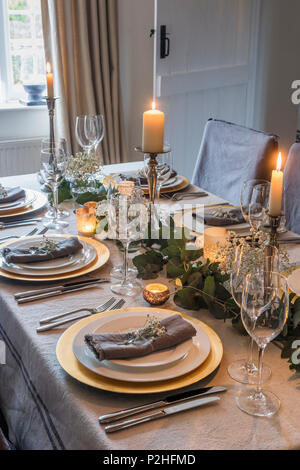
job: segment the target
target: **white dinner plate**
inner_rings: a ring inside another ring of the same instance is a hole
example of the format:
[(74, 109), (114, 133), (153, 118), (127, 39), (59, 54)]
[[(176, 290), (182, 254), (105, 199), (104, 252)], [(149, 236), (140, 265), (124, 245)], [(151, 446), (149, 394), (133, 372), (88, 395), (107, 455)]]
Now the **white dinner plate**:
[[(78, 361), (88, 369), (99, 375), (109, 378), (129, 382), (154, 382), (172, 379), (190, 372), (198, 367), (205, 361), (209, 354), (210, 350), (210, 342), (206, 333), (199, 327), (193, 324), (197, 332), (196, 336), (192, 338), (192, 344), (187, 353), (182, 356), (182, 352), (178, 355), (178, 359), (174, 360), (176, 353), (176, 348), (171, 348), (161, 352), (162, 356), (166, 354), (163, 360), (164, 364), (158, 365), (159, 360), (157, 355), (158, 353), (148, 355), (149, 365), (153, 359), (157, 366), (136, 367), (128, 366), (128, 360), (123, 360), (123, 366), (116, 362), (106, 360), (100, 362), (84, 342), (84, 335), (96, 331), (108, 332), (104, 325), (113, 320), (118, 321), (119, 331), (122, 324), (126, 326), (126, 330), (134, 326), (129, 325), (126, 320), (126, 310), (114, 314), (94, 320), (80, 330), (75, 337), (73, 343), (73, 352)], [(154, 315), (161, 320), (171, 314), (157, 311), (150, 308), (148, 312), (144, 310), (134, 312), (130, 312), (130, 318), (137, 318), (140, 324), (144, 324), (148, 314)], [(173, 314), (179, 314), (175, 310)]]
[(0, 213), (3, 212), (7, 212), (11, 210), (15, 210), (20, 209), (27, 207), (32, 204), (35, 200), (36, 199), (36, 195), (32, 190), (24, 189), (26, 195), (18, 200), (8, 203), (0, 203)]
[(288, 278), (287, 280), (288, 286), (290, 289), (292, 291), (299, 296), (300, 296), (300, 269), (297, 269), (292, 272), (292, 273)]
[[(83, 248), (76, 253), (69, 256), (41, 262), (31, 263), (23, 263), (17, 264), (13, 263), (7, 264), (2, 256), (1, 259), (1, 269), (14, 273), (31, 276), (45, 276), (49, 275), (70, 273), (89, 265), (94, 261), (97, 255), (96, 249), (91, 245), (83, 241), (81, 241)], [(9, 245), (10, 248), (26, 248), (38, 245), (42, 238), (41, 236), (28, 240), (17, 240)], [(65, 239), (64, 237), (56, 237), (55, 240), (61, 241)]]

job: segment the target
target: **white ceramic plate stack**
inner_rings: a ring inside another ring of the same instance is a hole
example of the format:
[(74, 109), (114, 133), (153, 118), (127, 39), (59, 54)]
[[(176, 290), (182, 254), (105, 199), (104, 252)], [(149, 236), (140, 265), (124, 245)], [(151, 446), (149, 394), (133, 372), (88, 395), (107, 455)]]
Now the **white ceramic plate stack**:
[(6, 214), (23, 209), (27, 207), (31, 206), (36, 198), (36, 194), (33, 191), (24, 189), (25, 193), (23, 197), (11, 202), (3, 203), (2, 204), (0, 199), (0, 215)]
[(21, 216), (29, 216), (35, 212), (40, 210), (46, 205), (48, 201), (47, 196), (37, 191), (26, 189), (23, 188), (25, 193), (25, 196), (15, 201), (8, 203), (0, 203), (0, 220), (4, 220), (9, 219), (10, 221), (14, 218), (18, 218)]
[(210, 352), (211, 348), (209, 337), (198, 325), (192, 323), (197, 332), (196, 336), (189, 340), (174, 347), (153, 353), (149, 355), (133, 359), (121, 360), (109, 360), (99, 361), (85, 343), (84, 338), (85, 334), (122, 333), (142, 327), (145, 324), (148, 314), (155, 315), (160, 321), (171, 314), (151, 309), (148, 311), (144, 308), (139, 311), (137, 310), (133, 312), (120, 311), (91, 321), (81, 329), (74, 338), (72, 347), (74, 355), (81, 364), (91, 371), (103, 377), (126, 382), (139, 383), (157, 382), (171, 379), (182, 376), (198, 368), (207, 358)]
[[(60, 258), (44, 261), (29, 263), (6, 263), (5, 259), (1, 255), (1, 269), (10, 273), (20, 274), (24, 276), (36, 277), (38, 279), (39, 277), (70, 274), (91, 264), (97, 258), (97, 250), (90, 244), (81, 240), (83, 248), (75, 254)], [(9, 244), (9, 248), (26, 249), (33, 247), (38, 247), (42, 241), (42, 237), (40, 236), (24, 239), (19, 239)], [(64, 237), (55, 236), (55, 241), (56, 243), (64, 240), (66, 238)], [(51, 236), (47, 237), (51, 239)]]

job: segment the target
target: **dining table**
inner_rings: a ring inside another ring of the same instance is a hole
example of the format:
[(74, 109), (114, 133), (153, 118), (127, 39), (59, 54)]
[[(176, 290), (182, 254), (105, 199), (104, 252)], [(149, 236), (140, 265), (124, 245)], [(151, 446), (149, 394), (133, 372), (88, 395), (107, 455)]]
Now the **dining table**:
[[(225, 386), (227, 391), (221, 394), (218, 405), (197, 408), (108, 435), (98, 421), (99, 416), (161, 399), (170, 393), (150, 394), (122, 394), (94, 388), (79, 382), (66, 373), (59, 364), (56, 354), (56, 344), (70, 324), (37, 334), (36, 329), (41, 318), (82, 307), (92, 308), (108, 300), (112, 295), (109, 282), (91, 289), (19, 305), (14, 298), (14, 293), (36, 288), (34, 284), (7, 279), (0, 277), (0, 338), (6, 345), (6, 364), (0, 364), (0, 406), (8, 426), (10, 439), (17, 449), (34, 450), (174, 450), (251, 450), (300, 449), (300, 410), (297, 405), (300, 392), (300, 377), (290, 370), (287, 360), (281, 358), (281, 348), (271, 342), (265, 353), (264, 362), (270, 366), (272, 373), (271, 378), (263, 385), (280, 397), (281, 405), (279, 412), (271, 418), (254, 417), (243, 412), (236, 406), (236, 397), (246, 386), (233, 381), (227, 373), (227, 367), (232, 361), (248, 356), (249, 337), (241, 335), (232, 325), (230, 320), (217, 320), (208, 310), (190, 311), (179, 308), (171, 297), (163, 307), (197, 318), (213, 329), (219, 336), (223, 345), (223, 356), (219, 367), (205, 379), (188, 387), (192, 389), (215, 385)], [(121, 264), (123, 255), (113, 241), (102, 241), (110, 250), (110, 260), (90, 277), (108, 277), (113, 266)], [(4, 186), (19, 185), (28, 189), (41, 190), (36, 173), (0, 178)], [(143, 162), (131, 162), (106, 166), (102, 169), (105, 174), (139, 170)], [(61, 205), (70, 212), (65, 233), (77, 234), (76, 221), (71, 201), (66, 201)], [(138, 296), (125, 298), (127, 307), (150, 307), (143, 297), (141, 288)], [(195, 198), (197, 204), (217, 204), (225, 201), (209, 193), (206, 197)], [(166, 198), (161, 198), (161, 207), (174, 211), (183, 203), (188, 204), (191, 200), (176, 203)], [(23, 235), (28, 231), (28, 227), (3, 230), (0, 235)], [(300, 244), (287, 246), (292, 258), (300, 263)], [(172, 285), (163, 275), (154, 281)], [(190, 185), (188, 190), (193, 192), (200, 189)], [(151, 281), (140, 281), (142, 285)]]

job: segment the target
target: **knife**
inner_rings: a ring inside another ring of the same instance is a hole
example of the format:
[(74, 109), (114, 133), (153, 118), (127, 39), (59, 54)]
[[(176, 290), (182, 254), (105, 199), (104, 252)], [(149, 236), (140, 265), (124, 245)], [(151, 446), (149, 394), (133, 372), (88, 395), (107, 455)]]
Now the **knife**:
[(193, 400), (174, 406), (168, 408), (140, 417), (124, 421), (120, 423), (112, 425), (106, 426), (105, 429), (106, 433), (111, 433), (134, 426), (138, 424), (147, 422), (168, 416), (204, 405), (215, 402), (219, 401), (221, 399), (218, 397), (208, 397), (206, 398), (202, 398), (197, 400)]
[(124, 418), (143, 412), (166, 406), (166, 405), (173, 404), (181, 403), (189, 398), (195, 398), (206, 395), (223, 392), (227, 391), (227, 388), (222, 386), (213, 386), (184, 392), (167, 397), (160, 401), (153, 402), (148, 404), (139, 406), (108, 414), (99, 417), (99, 423), (104, 424), (114, 422), (122, 418)]
[[(23, 304), (38, 300), (41, 300), (65, 294), (70, 293), (86, 290), (95, 287), (96, 287), (102, 282), (99, 282), (95, 283), (91, 283), (87, 285), (81, 287), (77, 287), (69, 289), (57, 290), (42, 294), (24, 298), (17, 300), (18, 304)], [(101, 281), (104, 282), (109, 282), (107, 281)]]
[(46, 288), (32, 290), (24, 292), (22, 292), (14, 294), (15, 299), (17, 300), (23, 298), (29, 297), (45, 293), (47, 293), (59, 290), (75, 288), (84, 286), (84, 285), (92, 283), (94, 284), (100, 282), (109, 282), (109, 279), (105, 278), (98, 278), (94, 279), (90, 279), (82, 281), (71, 282), (62, 284), (63, 285), (54, 286)]
[(28, 219), (20, 220), (12, 222), (7, 222), (0, 223), (0, 229), (10, 228), (28, 225), (31, 225), (41, 221), (43, 219), (39, 218), (31, 218), (33, 219)]

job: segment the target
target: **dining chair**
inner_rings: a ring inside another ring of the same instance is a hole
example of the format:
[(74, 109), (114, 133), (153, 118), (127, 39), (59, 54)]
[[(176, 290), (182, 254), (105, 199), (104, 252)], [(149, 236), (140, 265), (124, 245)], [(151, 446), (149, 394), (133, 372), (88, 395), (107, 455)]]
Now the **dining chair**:
[(4, 434), (4, 430), (7, 431), (7, 427), (0, 409), (0, 451), (5, 450), (13, 450), (14, 448), (11, 443), (7, 440)]
[(300, 194), (299, 190), (300, 178), (300, 143), (295, 143), (290, 148), (284, 170), (284, 183), (285, 203), (285, 207), (286, 225), (291, 231), (295, 233), (300, 234)]
[(228, 122), (214, 119), (209, 119), (206, 124), (192, 180), (193, 184), (218, 196), (233, 204), (240, 205), (240, 195), (242, 186), (245, 181), (253, 179), (261, 179), (270, 180), (272, 170), (276, 164), (276, 153), (278, 149), (278, 138), (276, 135), (268, 134)]

